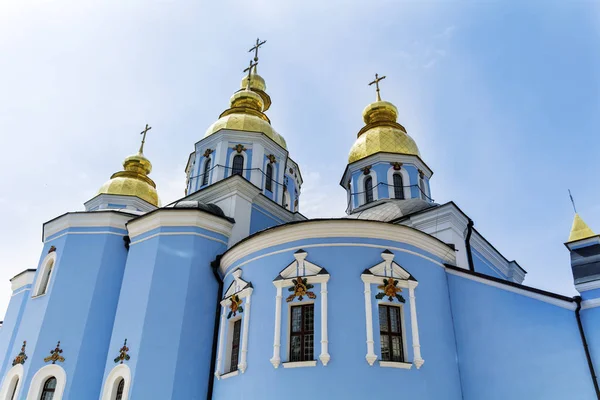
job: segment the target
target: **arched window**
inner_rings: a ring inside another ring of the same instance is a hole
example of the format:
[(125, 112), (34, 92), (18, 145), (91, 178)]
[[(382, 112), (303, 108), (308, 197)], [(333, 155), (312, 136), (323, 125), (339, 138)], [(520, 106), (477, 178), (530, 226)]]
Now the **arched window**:
[(54, 262), (53, 260), (50, 260), (43, 270), (41, 272), (39, 288), (35, 295), (38, 296), (45, 294), (47, 291), (49, 283), (53, 268)]
[(202, 186), (204, 186), (208, 184), (210, 168), (210, 164), (211, 160), (210, 158), (207, 158), (204, 165), (204, 171), (202, 179)]
[(54, 397), (55, 392), (57, 383), (57, 381), (55, 377), (49, 377), (44, 384), (40, 399), (41, 400), (52, 400)]
[(289, 194), (286, 188), (284, 186), (283, 195), (283, 202), (282, 204), (284, 208), (289, 209), (291, 199)]
[(393, 176), (394, 196), (397, 199), (404, 199), (404, 193), (402, 176), (399, 174), (394, 174)]
[(365, 199), (365, 204), (369, 203), (373, 201), (373, 186), (372, 179), (370, 176), (365, 179), (364, 183)]
[(266, 177), (265, 186), (266, 190), (271, 191), (272, 191), (272, 181), (273, 169), (271, 164), (269, 162), (266, 167)]
[(114, 400), (122, 400), (124, 390), (125, 382), (124, 378), (121, 378), (118, 382), (117, 390), (116, 391), (116, 395)]
[(236, 174), (241, 175), (242, 175), (243, 171), (244, 158), (243, 156), (238, 154), (234, 156), (232, 166), (232, 175)]
[(16, 400), (16, 394), (19, 382), (19, 377), (16, 378), (16, 379), (9, 390), (10, 396), (9, 400)]

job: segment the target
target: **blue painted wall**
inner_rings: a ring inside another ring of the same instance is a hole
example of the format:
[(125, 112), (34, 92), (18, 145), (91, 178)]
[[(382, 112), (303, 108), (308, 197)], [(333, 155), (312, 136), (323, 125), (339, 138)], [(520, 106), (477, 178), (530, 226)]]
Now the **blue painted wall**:
[[(15, 293), (11, 297), (0, 332), (0, 357), (2, 357), (2, 363), (0, 366), (0, 376), (4, 376), (5, 372), (12, 367), (12, 360), (16, 357), (19, 352), (12, 354), (8, 351), (15, 348), (15, 337), (20, 325), (25, 306), (31, 295), (31, 285), (26, 285), (21, 288), (17, 289)], [(18, 345), (22, 345), (24, 338)]]
[(474, 266), (476, 272), (482, 273), (487, 275), (502, 279), (507, 280), (507, 277), (503, 274), (485, 257), (471, 246), (472, 257)]
[(594, 308), (584, 309), (580, 311), (581, 321), (586, 333), (586, 338), (597, 377), (600, 373), (600, 335), (597, 333), (600, 332), (600, 307), (596, 307)]
[(250, 230), (249, 234), (251, 235), (259, 231), (278, 225), (285, 223), (285, 222), (274, 216), (269, 212), (261, 207), (253, 204), (252, 209), (250, 223)]

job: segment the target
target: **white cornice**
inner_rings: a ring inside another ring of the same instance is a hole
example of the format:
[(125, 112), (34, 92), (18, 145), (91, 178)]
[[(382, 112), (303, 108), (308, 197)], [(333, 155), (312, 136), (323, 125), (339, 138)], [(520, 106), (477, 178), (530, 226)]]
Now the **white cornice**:
[(227, 220), (199, 209), (174, 209), (160, 209), (152, 213), (132, 221), (127, 224), (127, 229), (132, 240), (136, 237), (142, 234), (161, 227), (197, 227), (211, 231), (229, 237), (233, 224)]
[(594, 281), (588, 282), (575, 285), (577, 291), (582, 292), (596, 289), (600, 289), (600, 280), (596, 280)]
[[(138, 213), (137, 208), (143, 212), (154, 211), (157, 207), (136, 196), (108, 194), (98, 194), (93, 198), (84, 203), (86, 210), (92, 209), (96, 207), (106, 206), (110, 203), (136, 207), (132, 210), (128, 209), (123, 209), (127, 212)], [(105, 208), (108, 210), (113, 210), (115, 209)]]
[(463, 272), (447, 268), (446, 269), (447, 273), (477, 282), (503, 290), (528, 297), (570, 310), (576, 310), (576, 303), (563, 300), (550, 296), (515, 287), (511, 285), (501, 283), (490, 279), (486, 279)]
[(411, 164), (423, 171), (425, 176), (429, 179), (433, 175), (433, 171), (417, 156), (400, 154), (384, 153), (377, 153), (355, 162), (351, 164), (346, 168), (342, 181), (343, 182), (347, 180), (347, 176), (351, 170), (354, 171), (361, 169), (369, 165), (374, 165), (381, 162), (387, 162), (389, 163), (400, 162), (404, 164)]
[(36, 271), (37, 270), (26, 270), (16, 276), (10, 280), (11, 284), (11, 289), (13, 292), (21, 288), (26, 285), (32, 285)]
[(582, 309), (586, 309), (600, 307), (600, 298), (595, 298), (597, 299), (585, 300), (587, 301), (582, 301), (581, 306)]
[(263, 133), (223, 129), (208, 136), (202, 139), (195, 144), (196, 151), (201, 152), (208, 148), (214, 147), (217, 142), (232, 142), (247, 143), (258, 142), (263, 145), (263, 146), (273, 150), (277, 158), (287, 158), (288, 154), (288, 151), (275, 142)]
[(473, 231), (470, 242), (473, 249), (480, 253), (484, 258), (490, 262), (505, 276), (509, 276), (509, 268), (507, 259), (504, 257), (488, 243), (483, 238), (477, 231)]
[(130, 220), (136, 216), (125, 212), (117, 211), (94, 211), (92, 212), (84, 212), (68, 213), (48, 222), (43, 225), (43, 241), (45, 242), (47, 238), (57, 233), (69, 228), (94, 227), (108, 227), (126, 230), (125, 224)]
[(303, 239), (342, 238), (358, 237), (385, 240), (404, 243), (417, 247), (442, 259), (444, 263), (455, 264), (455, 254), (447, 245), (427, 234), (405, 226), (365, 220), (337, 219), (330, 220), (308, 220), (297, 224), (283, 225), (261, 232), (237, 244), (225, 253), (221, 261), (220, 270), (222, 274), (237, 260), (262, 249), (268, 248)]
[(432, 207), (423, 211), (407, 217), (413, 227), (420, 230), (438, 226), (443, 223), (450, 223), (453, 228), (463, 236), (468, 224), (468, 218), (452, 203), (447, 203), (438, 207)]

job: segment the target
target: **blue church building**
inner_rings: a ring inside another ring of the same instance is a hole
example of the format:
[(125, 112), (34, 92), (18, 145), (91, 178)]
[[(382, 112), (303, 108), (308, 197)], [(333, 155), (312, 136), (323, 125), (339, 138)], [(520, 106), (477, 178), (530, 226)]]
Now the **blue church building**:
[(122, 170), (113, 174), (81, 211), (68, 212), (43, 224), (43, 246), (37, 268), (25, 270), (11, 279), (12, 295), (0, 333), (0, 400), (163, 400), (305, 399), (600, 400), (596, 371), (600, 370), (600, 239), (577, 214), (564, 250), (570, 252), (574, 286), (581, 295), (572, 298), (523, 285), (526, 272), (517, 262), (506, 258), (478, 231), (473, 220), (454, 202), (439, 204), (432, 201), (431, 170), (407, 130), (399, 123), (396, 106), (380, 98), (377, 75), (377, 99), (363, 110), (364, 127), (358, 131), (339, 185), (348, 193), (345, 218), (307, 219), (300, 211), (303, 180), (300, 167), (292, 158), (284, 138), (274, 128), (267, 114), (271, 104), (265, 81), (252, 63), (239, 89), (231, 97), (229, 105), (195, 145), (186, 165), (185, 197), (161, 207), (156, 186), (150, 176), (152, 164), (144, 154), (144, 139), (138, 152), (124, 160)]

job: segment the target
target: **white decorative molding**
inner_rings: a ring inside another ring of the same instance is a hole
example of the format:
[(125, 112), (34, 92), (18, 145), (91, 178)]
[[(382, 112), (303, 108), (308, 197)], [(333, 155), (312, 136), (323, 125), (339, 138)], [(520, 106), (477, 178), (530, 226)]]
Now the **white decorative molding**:
[(290, 362), (286, 362), (282, 364), (284, 368), (290, 368), (309, 367), (314, 367), (318, 364), (316, 360), (312, 360), (310, 361)]
[[(379, 188), (379, 184), (376, 171), (371, 167), (369, 174), (365, 174), (361, 171), (359, 176), (357, 180), (357, 186), (354, 190), (359, 193), (359, 197), (357, 206), (352, 208), (357, 208), (364, 205), (369, 204), (378, 200), (379, 200), (379, 193), (378, 195)], [(372, 178), (372, 184), (373, 198), (372, 202), (366, 203), (366, 191), (364, 186), (364, 182), (368, 176)]]
[(412, 367), (412, 363), (400, 362), (383, 361), (379, 361), (380, 368), (381, 367), (395, 368), (406, 369), (411, 369)]
[[(455, 266), (456, 259), (454, 252), (449, 246), (437, 239), (427, 234), (409, 227), (375, 221), (352, 219), (339, 219), (337, 220), (309, 220), (298, 224), (278, 226), (255, 235), (229, 249), (222, 257), (220, 267), (221, 274), (225, 274), (227, 270), (234, 262), (251, 254), (257, 252), (257, 249), (265, 249), (291, 242), (299, 241), (305, 239), (342, 238), (359, 237), (365, 239), (391, 240), (413, 246), (440, 258), (442, 262), (428, 258), (442, 267), (444, 262)], [(370, 247), (366, 244), (353, 244), (359, 246)], [(386, 248), (385, 246), (376, 245), (373, 247)], [(306, 249), (315, 245), (307, 245)], [(333, 246), (331, 243), (326, 246)]]
[(221, 375), (220, 376), (218, 379), (225, 379), (233, 377), (238, 375), (239, 374), (239, 370), (234, 370), (236, 371), (229, 372), (225, 374)]
[(33, 283), (36, 272), (36, 270), (26, 270), (16, 275), (10, 279), (11, 289), (13, 293), (19, 289), (27, 285), (31, 285)]
[[(198, 209), (189, 209), (163, 208), (134, 220), (127, 224), (127, 228), (133, 244), (135, 237), (161, 227), (196, 227), (200, 228), (229, 237), (233, 224), (229, 221), (221, 217), (218, 217), (208, 212)], [(173, 234), (181, 234), (179, 233), (170, 233)]]
[(366, 323), (366, 338), (367, 350), (366, 359), (369, 365), (373, 365), (377, 358), (374, 352), (373, 326), (372, 319), (372, 311), (371, 294), (370, 283), (363, 280), (364, 284), (365, 307)]
[[(90, 210), (96, 211), (119, 210), (138, 215), (155, 210), (157, 207), (136, 196), (130, 195), (120, 195), (103, 193), (96, 196), (84, 203), (86, 211), (90, 212)], [(122, 205), (126, 207), (117, 209), (109, 207), (109, 204)]]
[(379, 163), (390, 163), (399, 162), (405, 165), (411, 165), (423, 171), (425, 176), (429, 179), (433, 175), (433, 171), (417, 156), (385, 153), (378, 153), (362, 159), (351, 164), (349, 164), (344, 172), (343, 177), (341, 182), (347, 182), (351, 173), (361, 169), (369, 165), (375, 166)]
[[(57, 233), (67, 229), (75, 227), (79, 228), (100, 227), (107, 227), (120, 229), (126, 231), (125, 223), (137, 216), (128, 213), (115, 210), (105, 210), (94, 212), (76, 212), (64, 214), (50, 221), (46, 222), (43, 226), (43, 241), (46, 242), (48, 238)], [(100, 234), (101, 232), (90, 232)]]
[[(32, 297), (38, 297), (45, 294), (50, 290), (50, 286), (52, 281), (52, 277), (56, 268), (56, 261), (57, 255), (56, 251), (52, 251), (46, 255), (40, 264), (42, 266), (36, 271), (38, 271), (32, 293)], [(41, 293), (42, 285), (43, 283), (45, 286), (44, 291)], [(48, 268), (50, 271), (48, 275)]]
[(114, 400), (116, 397), (119, 383), (122, 378), (124, 380), (124, 384), (123, 393), (121, 399), (124, 400), (128, 400), (131, 383), (131, 371), (128, 365), (123, 364), (119, 364), (112, 369), (108, 375), (105, 382), (102, 393), (101, 400)]
[(446, 272), (452, 275), (454, 275), (503, 290), (521, 295), (570, 310), (575, 310), (576, 306), (575, 302), (571, 302), (539, 293), (534, 292), (498, 282), (469, 274), (468, 273), (447, 268)]
[(416, 305), (416, 301), (414, 291), (414, 286), (410, 285), (409, 288), (409, 301), (410, 305), (411, 325), (412, 330), (413, 352), (413, 360), (418, 370), (423, 365), (424, 361), (421, 356), (419, 335), (417, 319)]
[(225, 372), (223, 368), (223, 353), (226, 348), (226, 354), (231, 358), (231, 345), (230, 338), (225, 336), (225, 328), (227, 321), (228, 307), (231, 302), (231, 296), (238, 295), (239, 299), (244, 301), (243, 312), (239, 313), (239, 318), (242, 319), (241, 342), (239, 360), (237, 367), (243, 374), (247, 368), (247, 363), (248, 341), (251, 303), (251, 297), (253, 290), (252, 285), (241, 278), (242, 274), (242, 269), (237, 269), (233, 274), (233, 280), (220, 303), (222, 309), (220, 327), (219, 331), (218, 352), (215, 373), (216, 379), (225, 379), (224, 376), (238, 371)]
[(23, 381), (24, 369), (22, 364), (15, 364), (5, 375), (0, 392), (0, 400), (9, 400), (18, 399), (22, 389)]
[[(234, 149), (230, 154), (228, 158), (226, 166), (227, 168), (225, 172), (225, 177), (228, 177), (233, 175), (233, 160), (236, 155), (240, 155), (243, 157), (242, 178), (243, 176), (244, 178), (247, 173), (248, 169), (248, 156), (245, 151), (238, 152)], [(249, 149), (253, 146), (249, 145)]]
[[(330, 277), (323, 268), (316, 265), (305, 260), (307, 256), (306, 252), (302, 250), (298, 250), (294, 255), (295, 260), (280, 272), (279, 276), (272, 282), (276, 288), (276, 307), (273, 357), (270, 361), (276, 369), (281, 363), (280, 349), (281, 345), (281, 314), (282, 292), (284, 287), (290, 287), (294, 285), (293, 280), (298, 277), (306, 279), (308, 284), (321, 284), (321, 341), (321, 352), (319, 358), (325, 367), (331, 358), (328, 352), (327, 301), (327, 283)], [(290, 368), (285, 365), (290, 363), (284, 363), (284, 368)]]
[(40, 399), (44, 384), (49, 378), (54, 377), (57, 381), (55, 390), (53, 400), (62, 400), (65, 387), (66, 387), (66, 382), (67, 376), (65, 370), (60, 366), (56, 364), (51, 364), (43, 367), (36, 372), (32, 379), (27, 397), (27, 400), (35, 400)]
[(400, 175), (402, 179), (404, 199), (411, 199), (411, 183), (409, 175), (405, 168), (400, 167), (400, 170), (395, 170), (392, 164), (388, 170), (387, 174), (388, 194), (389, 199), (395, 199), (395, 189), (393, 180), (393, 176), (396, 174)]
[(581, 302), (581, 309), (588, 309), (593, 308), (600, 307), (600, 298), (595, 298), (597, 299), (586, 300)]
[(581, 293), (581, 292), (593, 290), (598, 289), (600, 289), (600, 280), (596, 280), (592, 281), (575, 285), (576, 290)]

